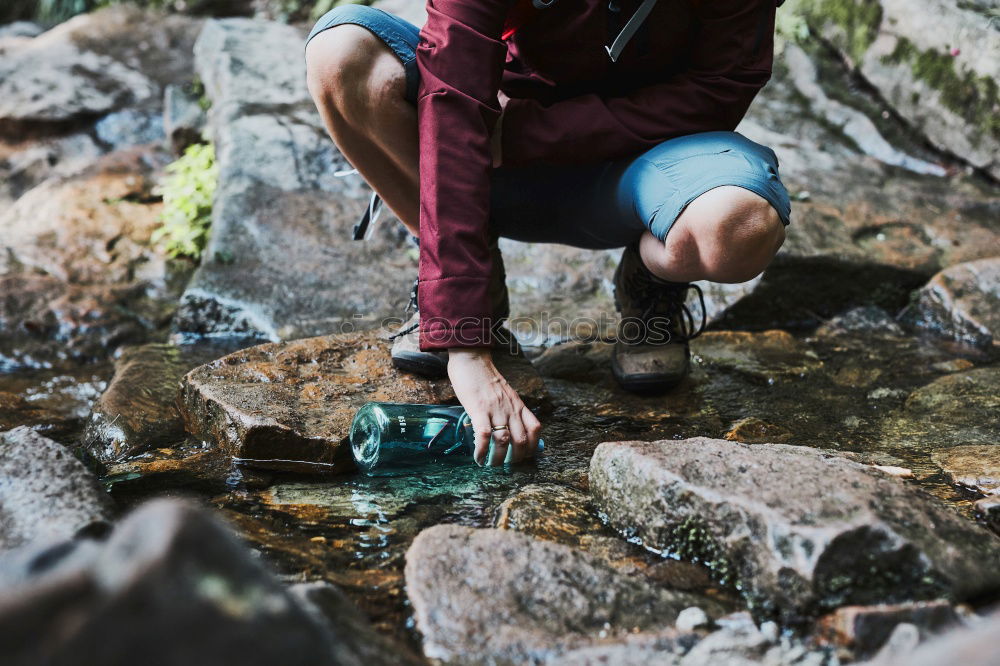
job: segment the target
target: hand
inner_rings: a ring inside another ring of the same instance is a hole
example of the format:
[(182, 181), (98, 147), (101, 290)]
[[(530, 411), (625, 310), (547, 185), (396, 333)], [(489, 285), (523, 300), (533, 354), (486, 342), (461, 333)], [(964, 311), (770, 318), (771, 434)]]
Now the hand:
[[(449, 352), (448, 371), (455, 393), (471, 419), (475, 435), (474, 459), (480, 467), (486, 462), (491, 466), (502, 465), (506, 457), (508, 446), (513, 446), (512, 462), (520, 462), (526, 457), (536, 454), (541, 424), (494, 366), (489, 348), (451, 348)], [(486, 461), (491, 437), (494, 442), (491, 459)], [(507, 429), (493, 431), (492, 427), (506, 425)]]
[(501, 109), (501, 113), (498, 119), (493, 133), (491, 139), (492, 161), (492, 166), (497, 167), (501, 166), (502, 160), (502, 128), (507, 104), (510, 99), (504, 92), (498, 90), (498, 99)]

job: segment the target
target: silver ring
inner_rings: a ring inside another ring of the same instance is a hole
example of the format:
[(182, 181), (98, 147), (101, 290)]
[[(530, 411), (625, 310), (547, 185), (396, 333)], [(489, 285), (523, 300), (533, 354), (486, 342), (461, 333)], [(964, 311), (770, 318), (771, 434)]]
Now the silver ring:
[(491, 426), (491, 432), (494, 432), (502, 430), (507, 430), (509, 426), (505, 425), (502, 425), (498, 426)]

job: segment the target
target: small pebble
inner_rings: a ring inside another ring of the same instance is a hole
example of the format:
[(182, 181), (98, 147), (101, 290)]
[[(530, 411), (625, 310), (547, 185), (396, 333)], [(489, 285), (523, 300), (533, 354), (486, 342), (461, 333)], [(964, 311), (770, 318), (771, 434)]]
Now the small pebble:
[(690, 607), (681, 611), (678, 616), (675, 624), (677, 629), (683, 632), (691, 631), (697, 628), (708, 624), (709, 620), (707, 615), (704, 610), (698, 607)]

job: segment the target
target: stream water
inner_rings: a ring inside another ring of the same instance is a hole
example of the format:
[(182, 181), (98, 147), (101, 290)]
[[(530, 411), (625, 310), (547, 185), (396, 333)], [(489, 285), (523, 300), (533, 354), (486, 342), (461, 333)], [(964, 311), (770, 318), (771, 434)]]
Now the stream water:
[[(270, 473), (235, 466), (204, 443), (190, 440), (140, 455), (132, 467), (119, 468), (105, 480), (112, 494), (126, 509), (156, 495), (188, 496), (217, 509), (284, 579), (298, 581), (324, 579), (342, 586), (383, 631), (413, 640), (402, 575), (405, 551), (420, 529), (439, 523), (492, 526), (502, 503), (524, 485), (544, 483), (586, 493), (588, 464), (595, 445), (607, 440), (721, 437), (746, 418), (735, 437), (777, 441), (854, 453), (862, 462), (903, 467), (913, 470), (912, 483), (967, 512), (970, 496), (948, 484), (930, 457), (937, 447), (997, 441), (996, 397), (988, 385), (957, 397), (944, 384), (937, 395), (934, 380), (978, 368), (996, 368), (997, 359), (910, 337), (880, 337), (864, 334), (773, 337), (769, 334), (721, 333), (708, 342), (696, 344), (692, 377), (667, 397), (642, 397), (624, 393), (613, 384), (597, 351), (595, 363), (545, 378), (554, 408), (543, 419), (547, 452), (538, 462), (510, 468), (479, 468), (470, 462), (432, 464), (412, 476), (370, 478), (359, 473), (330, 477)], [(73, 372), (38, 371), (0, 375), (0, 391), (20, 396), (36, 412), (16, 412), (25, 421), (70, 446), (78, 441), (90, 403), (99, 395), (111, 373), (110, 365), (90, 365)], [(644, 567), (655, 565), (661, 557), (630, 545), (624, 555)], [(706, 577), (700, 588), (737, 607), (735, 593), (715, 586)], [(950, 409), (951, 401), (960, 401), (960, 409)], [(936, 405), (930, 412), (919, 406)]]

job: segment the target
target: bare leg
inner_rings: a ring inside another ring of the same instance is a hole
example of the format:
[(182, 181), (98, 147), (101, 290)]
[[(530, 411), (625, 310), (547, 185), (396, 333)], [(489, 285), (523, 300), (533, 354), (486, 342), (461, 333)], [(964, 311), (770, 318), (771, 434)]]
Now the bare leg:
[(418, 138), (416, 108), (405, 99), (405, 72), (398, 58), (381, 40), (362, 27), (354, 24), (342, 24), (329, 29), (315, 36), (306, 48), (307, 76), (309, 90), (331, 137), (344, 155), (414, 235), (418, 235), (419, 219)]
[(777, 212), (765, 199), (743, 188), (731, 185), (710, 190), (694, 200), (677, 219), (663, 243), (647, 231), (640, 240), (640, 253), (644, 263), (654, 275), (669, 281), (684, 282), (699, 280), (733, 283), (751, 279), (764, 270), (784, 241), (786, 232)]

